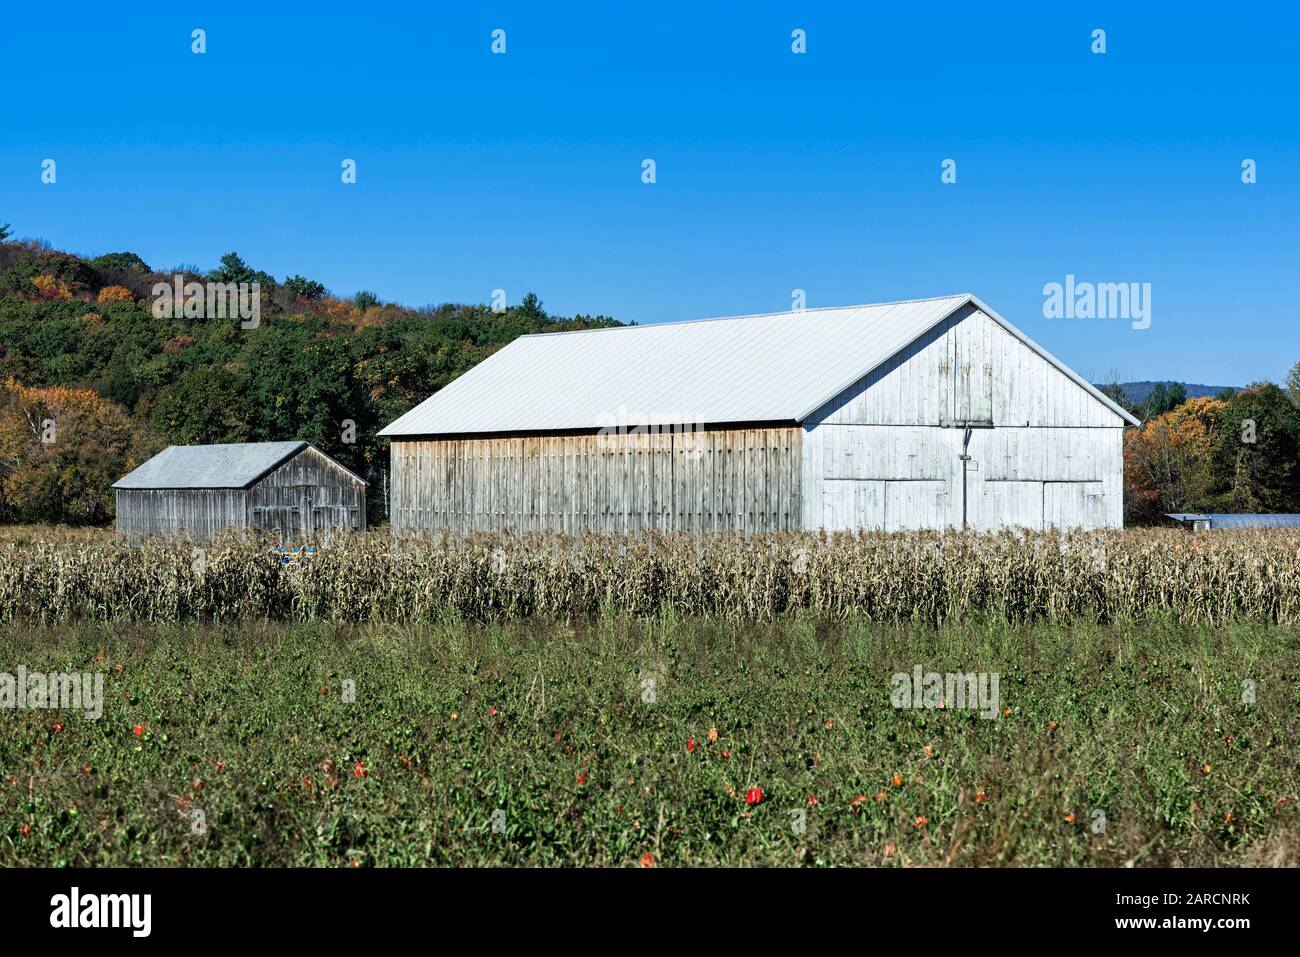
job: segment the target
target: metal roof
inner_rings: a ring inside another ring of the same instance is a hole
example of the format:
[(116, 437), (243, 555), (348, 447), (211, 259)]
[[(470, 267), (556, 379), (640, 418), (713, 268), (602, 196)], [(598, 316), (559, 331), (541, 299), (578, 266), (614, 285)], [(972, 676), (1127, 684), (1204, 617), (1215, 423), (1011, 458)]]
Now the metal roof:
[(1208, 521), (1211, 528), (1254, 527), (1300, 527), (1300, 514), (1274, 513), (1251, 514), (1237, 513), (1169, 513), (1166, 517), (1182, 522)]
[(169, 446), (114, 483), (113, 488), (126, 489), (165, 489), (210, 488), (239, 489), (246, 488), (309, 445), (302, 441), (241, 443), (186, 446)]
[(521, 336), (379, 431), (381, 436), (580, 430), (622, 425), (717, 424), (747, 422), (800, 422), (964, 306), (972, 303), (1124, 419), (1136, 426), (1137, 420), (969, 293), (943, 297), (860, 306)]

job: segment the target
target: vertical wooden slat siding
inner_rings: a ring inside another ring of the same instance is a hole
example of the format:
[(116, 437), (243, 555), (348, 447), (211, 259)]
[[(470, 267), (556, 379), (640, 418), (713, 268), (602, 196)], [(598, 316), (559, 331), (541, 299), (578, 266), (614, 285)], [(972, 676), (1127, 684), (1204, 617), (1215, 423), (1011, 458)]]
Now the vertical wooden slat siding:
[(119, 533), (135, 540), (157, 535), (189, 534), (196, 540), (207, 540), (226, 528), (245, 528), (250, 523), (245, 490), (219, 489), (117, 489), (116, 494), (116, 526)]
[[(394, 530), (447, 529), (456, 532), (547, 529), (575, 534), (585, 531), (634, 532), (652, 530), (783, 531), (800, 528), (801, 429), (793, 427), (691, 431), (427, 440), (394, 440), (391, 445), (391, 519)], [(455, 461), (454, 470), (439, 463)]]
[[(228, 528), (257, 528), (275, 533), (282, 542), (326, 539), (335, 532), (366, 528), (366, 485), (317, 450), (309, 446), (246, 489), (195, 488), (179, 489), (116, 489), (117, 531), (134, 540), (156, 535), (187, 535), (198, 541), (209, 539)], [(394, 496), (406, 476), (394, 475)]]

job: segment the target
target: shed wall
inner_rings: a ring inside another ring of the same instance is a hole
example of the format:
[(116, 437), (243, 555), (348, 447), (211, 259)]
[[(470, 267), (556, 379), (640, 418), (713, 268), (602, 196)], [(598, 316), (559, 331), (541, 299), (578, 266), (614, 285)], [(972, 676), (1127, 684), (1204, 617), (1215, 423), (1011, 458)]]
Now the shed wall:
[(116, 525), (118, 532), (133, 540), (159, 535), (173, 535), (188, 532), (197, 540), (209, 539), (226, 528), (242, 528), (248, 526), (247, 493), (239, 489), (116, 489)]
[(394, 440), (391, 445), (391, 521), (395, 531), (446, 529), (459, 533), (500, 530), (552, 530), (574, 534), (584, 531), (633, 532), (648, 530), (741, 531), (783, 531), (800, 527), (801, 431), (797, 426), (612, 434)]

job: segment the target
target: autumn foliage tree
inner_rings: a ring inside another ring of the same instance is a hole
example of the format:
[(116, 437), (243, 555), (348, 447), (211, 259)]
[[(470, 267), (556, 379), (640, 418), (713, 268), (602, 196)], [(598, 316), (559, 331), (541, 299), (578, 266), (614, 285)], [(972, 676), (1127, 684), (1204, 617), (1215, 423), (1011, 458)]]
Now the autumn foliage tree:
[(1166, 513), (1198, 510), (1203, 507), (1211, 491), (1212, 479), (1206, 464), (1215, 439), (1220, 418), (1229, 405), (1215, 398), (1204, 397), (1189, 400), (1167, 412), (1150, 419), (1140, 428), (1127, 432), (1124, 457), (1125, 517), (1126, 524), (1144, 524), (1156, 522)]
[(1176, 512), (1283, 513), (1300, 512), (1300, 411), (1281, 387), (1264, 381), (1237, 392), (1226, 400), (1206, 397), (1187, 400), (1126, 434), (1125, 463), (1125, 523), (1144, 524), (1160, 521), (1163, 515)]
[(59, 387), (28, 387), (10, 378), (0, 383), (0, 509), (8, 521), (101, 524), (110, 520), (114, 513), (113, 482), (157, 451), (157, 443), (121, 409), (91, 391)]
[(134, 297), (130, 290), (118, 285), (110, 285), (99, 290), (97, 298), (97, 304), (102, 305), (117, 302), (128, 302), (132, 301)]

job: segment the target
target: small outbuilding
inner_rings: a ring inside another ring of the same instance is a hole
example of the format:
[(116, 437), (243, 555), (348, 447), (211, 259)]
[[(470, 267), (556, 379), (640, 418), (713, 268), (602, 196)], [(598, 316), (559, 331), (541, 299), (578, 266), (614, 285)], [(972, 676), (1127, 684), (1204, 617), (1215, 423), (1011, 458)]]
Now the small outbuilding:
[(1165, 516), (1183, 527), (1199, 532), (1224, 528), (1281, 527), (1300, 528), (1300, 514), (1276, 513), (1241, 513), (1170, 513)]
[(209, 539), (227, 528), (250, 528), (277, 533), (282, 542), (320, 539), (341, 531), (360, 531), (366, 527), (366, 481), (304, 441), (287, 441), (167, 447), (115, 483), (117, 530), (133, 540), (155, 535), (188, 535), (197, 540)]

